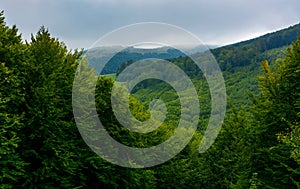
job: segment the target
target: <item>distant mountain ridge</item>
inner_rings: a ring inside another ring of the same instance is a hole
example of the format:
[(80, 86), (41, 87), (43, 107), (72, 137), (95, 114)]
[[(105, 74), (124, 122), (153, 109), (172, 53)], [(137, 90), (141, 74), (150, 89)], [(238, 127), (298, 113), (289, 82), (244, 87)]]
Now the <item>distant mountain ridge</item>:
[[(148, 58), (167, 59), (179, 58), (191, 54), (201, 53), (209, 48), (212, 53), (215, 57), (220, 66), (223, 71), (232, 71), (236, 68), (245, 66), (262, 61), (261, 54), (272, 49), (276, 49), (290, 45), (294, 41), (300, 36), (300, 23), (293, 26), (277, 31), (252, 39), (216, 48), (216, 46), (199, 46), (192, 48), (183, 49), (189, 54), (185, 54), (179, 50), (171, 47), (162, 47), (147, 49), (148, 48), (125, 47), (119, 46), (101, 47), (85, 51), (88, 55), (88, 60), (90, 65), (99, 71), (101, 66), (97, 65), (103, 62), (108, 62), (102, 70), (100, 74), (106, 74), (117, 73), (119, 66), (123, 67), (128, 64), (129, 61), (135, 61)], [(114, 57), (109, 56), (115, 53)]]
[(300, 23), (297, 24), (290, 27), (275, 31), (275, 32), (268, 33), (259, 37), (251, 39), (233, 44), (231, 45), (237, 47), (245, 45), (252, 43), (255, 43), (260, 40), (266, 40), (265, 42), (267, 46), (275, 48), (278, 48), (284, 46), (292, 44), (290, 43), (296, 40), (295, 36), (300, 36)]
[[(118, 68), (120, 65), (129, 61), (136, 61), (149, 58), (166, 59), (181, 57), (186, 56), (184, 53), (179, 50), (169, 47), (163, 47), (151, 49), (137, 48), (133, 47), (129, 47), (125, 48), (120, 46), (116, 46), (114, 47), (103, 47), (89, 50), (86, 52), (84, 52), (88, 54), (88, 59), (89, 65), (93, 67), (97, 72), (101, 72), (101, 75), (107, 74), (116, 73)], [(107, 62), (102, 70), (100, 66)]]
[[(276, 59), (284, 57), (287, 47), (300, 36), (300, 24), (297, 25), (249, 40), (225, 46), (210, 50), (214, 55), (218, 62), (222, 70), (222, 73), (225, 81), (228, 105), (228, 110), (233, 105), (237, 107), (248, 106), (252, 103), (249, 99), (249, 94), (257, 95), (259, 92), (257, 77), (262, 74), (261, 70), (261, 61), (268, 60), (271, 66)], [(181, 68), (191, 79), (195, 83), (195, 87), (200, 87), (197, 90), (202, 98), (200, 98), (203, 107), (201, 115), (203, 120), (210, 116), (209, 106), (205, 95), (209, 94), (209, 87), (206, 82), (205, 73), (198, 69), (197, 65), (187, 56), (168, 60)], [(147, 106), (151, 99), (158, 99), (166, 93), (169, 99), (173, 94), (168, 87), (163, 85), (162, 82), (150, 80), (142, 83), (133, 92), (136, 98), (140, 100)], [(202, 55), (200, 52), (193, 55)], [(122, 67), (123, 70), (126, 65), (124, 63)], [(167, 105), (172, 106), (172, 102)], [(147, 99), (148, 95), (152, 98)]]
[(260, 54), (266, 51), (273, 49), (279, 48), (290, 45), (294, 41), (300, 36), (300, 23), (293, 26), (275, 32), (269, 33), (260, 37), (225, 46), (213, 49), (211, 51), (214, 55), (219, 63), (222, 70), (230, 70), (235, 67), (245, 66), (258, 61)]

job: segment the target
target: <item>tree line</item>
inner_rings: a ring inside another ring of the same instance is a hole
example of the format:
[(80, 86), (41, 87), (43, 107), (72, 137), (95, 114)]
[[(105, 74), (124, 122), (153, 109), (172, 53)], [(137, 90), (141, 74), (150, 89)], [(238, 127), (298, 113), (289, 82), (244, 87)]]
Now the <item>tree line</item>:
[[(46, 27), (41, 27), (37, 34), (31, 36), (31, 42), (23, 41), (16, 26), (7, 27), (2, 11), (0, 17), (0, 148), (0, 188), (300, 188), (300, 138), (299, 132), (300, 110), (300, 39), (296, 40), (287, 50), (284, 58), (271, 65), (266, 60), (262, 64), (263, 75), (257, 78), (259, 85), (259, 95), (248, 94), (252, 104), (246, 109), (232, 106), (227, 115), (218, 138), (212, 147), (202, 155), (198, 153), (199, 144), (202, 138), (201, 130), (197, 131), (192, 140), (182, 152), (164, 164), (146, 169), (134, 169), (122, 168), (105, 161), (94, 153), (84, 142), (79, 133), (73, 116), (72, 105), (72, 85), (77, 68), (83, 60), (82, 51), (69, 51), (64, 43), (52, 37)], [(97, 84), (96, 100), (97, 112), (102, 115), (101, 120), (113, 137), (125, 144), (138, 147), (145, 145), (154, 145), (163, 141), (177, 128), (172, 122), (167, 122), (158, 130), (147, 136), (142, 136), (128, 131), (118, 123), (111, 108), (110, 99), (111, 89), (114, 82), (110, 79), (100, 77)], [(149, 118), (149, 112), (133, 94), (130, 99), (132, 113), (141, 120)]]

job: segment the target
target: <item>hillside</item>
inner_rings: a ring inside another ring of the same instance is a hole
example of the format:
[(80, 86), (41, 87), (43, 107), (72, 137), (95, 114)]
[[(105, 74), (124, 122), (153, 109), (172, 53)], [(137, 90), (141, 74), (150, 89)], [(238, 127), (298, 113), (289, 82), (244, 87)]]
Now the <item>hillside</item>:
[[(223, 71), (223, 76), (226, 84), (228, 107), (228, 111), (233, 106), (244, 106), (248, 107), (252, 104), (249, 98), (249, 92), (255, 95), (259, 93), (258, 86), (257, 77), (262, 74), (261, 70), (261, 62), (267, 60), (272, 66), (276, 59), (283, 58), (286, 52), (286, 48), (300, 35), (300, 24), (288, 28), (268, 34), (254, 39), (214, 49), (211, 50)], [(210, 110), (208, 104), (210, 103), (209, 96), (209, 89), (201, 71), (200, 71), (189, 57), (180, 57), (172, 59), (167, 59), (171, 62), (175, 64), (185, 71), (193, 81), (199, 94), (200, 105), (207, 108), (202, 108), (202, 119), (207, 119)], [(168, 103), (174, 110), (178, 103), (173, 100), (176, 95), (171, 92), (167, 85), (163, 85), (162, 82), (154, 81), (146, 81), (138, 85), (133, 92), (136, 98), (140, 99), (144, 104), (146, 108), (152, 99), (157, 98), (169, 99)], [(123, 70), (127, 66), (133, 63), (133, 61), (121, 64), (119, 72)], [(207, 121), (203, 121), (204, 125)]]
[(264, 35), (260, 37), (245, 41), (230, 45), (210, 50), (214, 55), (219, 63), (222, 70), (233, 71), (234, 67), (246, 66), (256, 62), (264, 61), (260, 55), (266, 51), (286, 46), (290, 45), (294, 41), (300, 36), (300, 24), (297, 24), (288, 28), (271, 33)]
[[(299, 59), (300, 39), (294, 43), (300, 35), (300, 24), (250, 40), (212, 50), (222, 69), (226, 86), (227, 98), (227, 111), (223, 126), (214, 145), (204, 154), (199, 155), (201, 171), (203, 177), (199, 178), (199, 185), (203, 184), (203, 188), (299, 188), (299, 108)], [(177, 94), (169, 85), (161, 81), (153, 80), (147, 80), (137, 85), (133, 91), (133, 96), (142, 102), (146, 109), (153, 99), (160, 99), (164, 101), (168, 109), (168, 113), (165, 122), (170, 125), (178, 125), (178, 119), (181, 108)], [(206, 128), (210, 116), (211, 104), (210, 91), (203, 73), (195, 68), (194, 64), (189, 57), (181, 57), (168, 60), (184, 70), (191, 79), (199, 96), (199, 102), (201, 110), (197, 133), (202, 136)], [(121, 65), (122, 69), (133, 62)], [(294, 51), (286, 50), (293, 47)], [(176, 159), (169, 164), (176, 163)], [(192, 165), (188, 170), (194, 169)], [(288, 138), (291, 136), (296, 138)]]
[[(209, 46), (220, 66), (223, 71), (233, 71), (238, 67), (248, 66), (248, 65), (263, 61), (264, 57), (261, 54), (270, 50), (285, 47), (291, 44), (292, 41), (295, 41), (300, 34), (300, 24), (297, 24), (288, 28), (264, 35), (260, 37), (225, 46), (216, 48), (213, 46)], [(163, 47), (150, 49), (146, 49), (133, 47), (127, 47), (115, 46), (107, 47), (106, 46), (87, 50), (83, 53), (88, 54), (88, 63), (98, 71), (103, 63), (108, 62), (102, 70), (100, 74), (111, 74), (120, 71), (133, 62), (139, 60), (148, 58), (169, 59), (181, 57), (185, 57), (186, 55), (178, 50), (170, 47)], [(187, 55), (194, 53), (202, 53), (205, 48), (201, 46), (191, 49), (185, 49), (190, 53)], [(277, 57), (278, 55), (273, 54), (273, 57)]]
[[(129, 95), (121, 84), (130, 85), (130, 82), (113, 82), (114, 76), (98, 77), (82, 55), (84, 52), (67, 50), (66, 44), (51, 36), (46, 28), (42, 26), (29, 42), (24, 42), (16, 26), (8, 27), (4, 20), (3, 12), (0, 13), (0, 188), (39, 188), (43, 189), (62, 188), (160, 188), (164, 189), (173, 188), (187, 189), (194, 188), (214, 189), (219, 188), (282, 188), (297, 189), (300, 185), (300, 38), (291, 44), (282, 37), (278, 37), (277, 43), (282, 45), (266, 49), (262, 52), (256, 49), (256, 40), (230, 46), (238, 53), (249, 47), (258, 54), (249, 57), (247, 53), (237, 59), (227, 47), (218, 50), (226, 66), (223, 72), (228, 96), (227, 111), (224, 120), (214, 119), (223, 112), (218, 107), (225, 95), (221, 94), (214, 103), (210, 102), (210, 91), (206, 81), (215, 71), (201, 72), (189, 57), (180, 57), (168, 59), (179, 67), (163, 61), (168, 67), (162, 70), (161, 61), (151, 59), (141, 66), (134, 66), (128, 75), (148, 76), (152, 78), (136, 84), (133, 95)], [(206, 129), (207, 121), (211, 118), (213, 126), (222, 126), (221, 130), (209, 127), (210, 134), (203, 135)], [(206, 151), (198, 151), (211, 139), (214, 134), (218, 135)], [(118, 50), (118, 46), (103, 50), (101, 56)], [(214, 89), (224, 91), (218, 80), (213, 80)], [(158, 79), (149, 75), (160, 72)], [(151, 101), (157, 98), (161, 99), (148, 106)], [(273, 60), (282, 57), (275, 66)], [(249, 59), (249, 64), (242, 64), (236, 60), (244, 62)], [(181, 69), (187, 72), (188, 78), (183, 75)], [(147, 50), (136, 54), (150, 54)], [(211, 103), (217, 107), (210, 111)], [(162, 81), (166, 75), (168, 83)], [(140, 69), (148, 72), (134, 72)], [(272, 38), (272, 34), (262, 41)], [(192, 82), (182, 82), (190, 78)], [(283, 33), (289, 33), (290, 28)], [(202, 59), (206, 64), (208, 59)], [(162, 100), (167, 106), (162, 106)], [(177, 68), (172, 70), (170, 65)]]

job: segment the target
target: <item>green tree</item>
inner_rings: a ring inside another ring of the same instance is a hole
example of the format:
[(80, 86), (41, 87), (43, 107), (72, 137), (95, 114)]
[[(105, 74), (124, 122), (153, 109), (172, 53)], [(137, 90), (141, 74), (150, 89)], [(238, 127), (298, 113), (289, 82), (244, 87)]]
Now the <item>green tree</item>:
[[(261, 91), (260, 95), (254, 102), (253, 112), (256, 123), (253, 124), (257, 143), (257, 149), (252, 158), (253, 164), (253, 171), (256, 175), (258, 181), (266, 187), (273, 188), (285, 188), (283, 187), (296, 188), (299, 183), (299, 165), (291, 156), (299, 146), (290, 146), (282, 142), (278, 141), (278, 134), (289, 132), (296, 132), (299, 125), (299, 108), (297, 104), (299, 98), (300, 84), (299, 86), (300, 74), (299, 68), (300, 54), (300, 38), (288, 49), (284, 59), (274, 67), (273, 71), (266, 60), (262, 65), (265, 74), (258, 78)], [(287, 138), (286, 143), (291, 142)]]
[(20, 145), (21, 141), (19, 134), (20, 131), (23, 127), (22, 121), (23, 117), (22, 114), (12, 113), (12, 109), (14, 109), (17, 102), (23, 99), (25, 97), (21, 94), (19, 94), (20, 90), (18, 88), (20, 84), (18, 78), (12, 74), (12, 72), (6, 67), (4, 63), (0, 63), (0, 67), (0, 125), (1, 125), (0, 130), (0, 163), (1, 167), (0, 178), (0, 188), (13, 188), (17, 184), (20, 179), (24, 177), (25, 173), (25, 166), (27, 165), (22, 159), (18, 153), (16, 153)]
[(25, 170), (28, 176), (22, 183), (23, 187), (41, 188), (58, 187), (72, 187), (80, 185), (79, 180), (71, 181), (74, 175), (78, 175), (75, 169), (81, 165), (77, 159), (78, 155), (75, 149), (80, 146), (83, 146), (78, 135), (74, 121), (72, 121), (72, 111), (71, 100), (72, 82), (77, 65), (77, 60), (81, 57), (81, 52), (75, 51), (73, 53), (68, 51), (65, 45), (57, 40), (51, 37), (49, 32), (43, 26), (37, 34), (36, 37), (32, 36), (32, 42), (27, 45), (29, 53), (28, 63), (24, 65), (25, 71), (21, 74), (24, 79), (21, 87), (25, 89), (25, 112), (23, 124), (25, 125), (20, 132), (22, 135), (22, 144), (18, 152), (22, 154), (22, 158), (29, 164)]
[(27, 164), (17, 152), (21, 144), (20, 130), (24, 127), (23, 120), (23, 114), (22, 105), (24, 102), (24, 95), (22, 92), (20, 76), (17, 73), (13, 68), (17, 68), (16, 64), (24, 61), (22, 54), (20, 51), (24, 47), (21, 43), (21, 36), (17, 34), (18, 30), (14, 25), (12, 28), (7, 27), (4, 21), (3, 10), (0, 14), (0, 165), (1, 169), (0, 174), (0, 188), (13, 188), (18, 185), (19, 181), (25, 177), (25, 168)]

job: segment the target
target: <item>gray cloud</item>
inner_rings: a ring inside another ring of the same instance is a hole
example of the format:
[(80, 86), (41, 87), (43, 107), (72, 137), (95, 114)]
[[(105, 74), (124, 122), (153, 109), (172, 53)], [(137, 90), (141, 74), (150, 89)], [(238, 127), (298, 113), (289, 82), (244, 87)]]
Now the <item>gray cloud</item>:
[(129, 24), (140, 22), (163, 22), (173, 24), (186, 29), (198, 36), (201, 40), (208, 44), (226, 44), (257, 36), (266, 32), (277, 30), (300, 22), (300, 0), (254, 0), (250, 1), (232, 0), (187, 0), (183, 1), (173, 0), (153, 0), (149, 1), (141, 0), (64, 0), (57, 1), (49, 0), (21, 0), (7, 1), (2, 1), (1, 9), (5, 11), (6, 20), (9, 25), (16, 24), (25, 39), (29, 39), (30, 33), (36, 33), (41, 25), (48, 27), (52, 35), (62, 40), (71, 48), (87, 48), (100, 37), (109, 32), (119, 27)]

